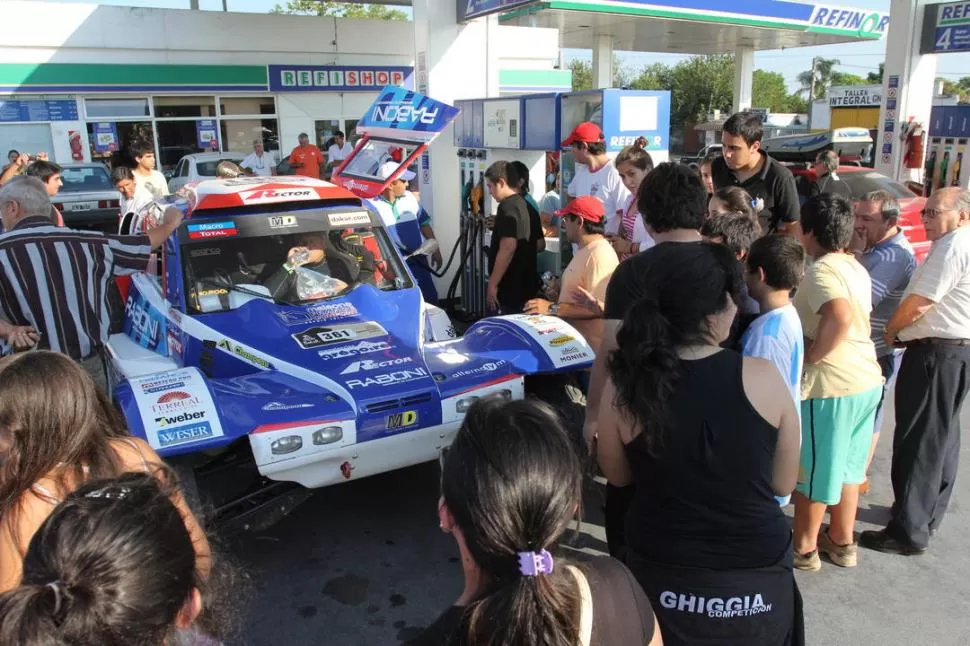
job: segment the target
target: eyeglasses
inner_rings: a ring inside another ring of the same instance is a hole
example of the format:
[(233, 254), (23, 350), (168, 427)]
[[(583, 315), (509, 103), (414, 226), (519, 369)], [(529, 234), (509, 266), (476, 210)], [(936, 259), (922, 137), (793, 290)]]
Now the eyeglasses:
[(920, 211), (920, 215), (922, 219), (929, 220), (934, 220), (940, 217), (942, 214), (947, 213), (955, 212), (956, 209), (949, 208), (951, 209), (924, 209)]

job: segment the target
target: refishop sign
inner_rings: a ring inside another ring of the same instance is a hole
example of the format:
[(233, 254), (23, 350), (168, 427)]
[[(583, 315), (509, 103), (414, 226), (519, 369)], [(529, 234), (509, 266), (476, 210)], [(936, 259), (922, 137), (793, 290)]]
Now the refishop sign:
[(882, 101), (882, 90), (881, 86), (836, 86), (829, 89), (828, 94), (829, 104), (831, 108), (852, 107), (877, 107), (881, 105)]

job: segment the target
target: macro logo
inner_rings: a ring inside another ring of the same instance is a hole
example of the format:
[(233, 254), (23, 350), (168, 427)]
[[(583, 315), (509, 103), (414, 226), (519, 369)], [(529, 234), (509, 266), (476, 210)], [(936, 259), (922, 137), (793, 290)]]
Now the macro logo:
[(809, 21), (809, 31), (816, 30), (831, 30), (859, 36), (865, 38), (880, 38), (886, 34), (891, 16), (885, 13), (845, 8), (837, 6), (825, 5), (815, 5)]

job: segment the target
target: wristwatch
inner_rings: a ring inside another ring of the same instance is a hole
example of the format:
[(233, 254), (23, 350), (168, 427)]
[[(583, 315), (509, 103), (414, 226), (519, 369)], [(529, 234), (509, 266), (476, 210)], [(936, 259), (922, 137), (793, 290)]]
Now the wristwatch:
[(557, 303), (551, 303), (548, 309), (548, 315), (554, 316), (558, 316), (558, 313), (561, 306)]

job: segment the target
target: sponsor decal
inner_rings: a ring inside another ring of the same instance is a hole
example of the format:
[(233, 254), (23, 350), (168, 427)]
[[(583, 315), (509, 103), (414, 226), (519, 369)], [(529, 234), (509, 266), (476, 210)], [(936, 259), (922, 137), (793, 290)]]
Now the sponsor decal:
[[(371, 187), (367, 184), (348, 178), (340, 178), (340, 182), (342, 183), (343, 187), (352, 192), (356, 191), (359, 192), (367, 192)], [(342, 225), (333, 225), (337, 227)]]
[(211, 231), (236, 228), (234, 221), (223, 221), (221, 222), (207, 222), (187, 225), (187, 230), (191, 232)]
[(561, 335), (552, 339), (548, 343), (549, 345), (555, 347), (561, 346), (571, 342), (575, 341), (574, 337), (567, 335)]
[(146, 301), (138, 291), (132, 291), (126, 302), (124, 331), (134, 342), (147, 349), (163, 354), (167, 354), (166, 341), (166, 319)]
[(173, 390), (165, 393), (158, 397), (156, 401), (159, 404), (164, 404), (189, 399), (192, 397), (188, 392), (177, 390)]
[(406, 370), (402, 370), (360, 379), (352, 379), (345, 382), (350, 389), (365, 388), (373, 386), (383, 386), (407, 382), (423, 378), (428, 376), (427, 370), (421, 368)]
[(227, 339), (222, 339), (216, 346), (234, 355), (246, 362), (263, 369), (268, 370), (272, 369), (272, 364), (241, 346), (234, 344)]
[(284, 215), (280, 216), (270, 216), (268, 219), (270, 228), (274, 228), (274, 229), (295, 227), (298, 225), (297, 218), (292, 215)]
[(291, 335), (303, 349), (314, 349), (324, 345), (344, 342), (354, 340), (372, 338), (387, 335), (387, 331), (379, 324), (372, 322), (367, 322), (342, 325), (311, 328), (299, 333)]
[[(369, 225), (371, 221), (370, 215), (366, 212), (355, 212), (353, 213), (333, 213), (328, 216), (330, 225), (334, 227), (344, 227), (362, 225)], [(359, 188), (367, 188), (365, 185)]]
[(169, 354), (170, 357), (181, 357), (184, 353), (184, 347), (178, 330), (169, 328), (167, 335), (167, 339)]
[(356, 317), (360, 314), (350, 302), (317, 304), (298, 309), (276, 312), (276, 316), (286, 325), (291, 326), (315, 323), (321, 323), (339, 319)]
[(216, 289), (201, 290), (196, 293), (201, 297), (208, 296), (224, 295), (229, 293), (227, 289), (216, 288)]
[(315, 404), (305, 403), (300, 403), (286, 404), (278, 402), (269, 402), (262, 407), (262, 411), (272, 411), (293, 410), (298, 409), (313, 408)]
[(317, 194), (309, 188), (293, 188), (289, 189), (260, 189), (251, 191), (241, 192), (240, 195), (243, 202), (247, 204), (255, 204), (288, 201), (293, 200), (304, 200), (316, 198)]
[(217, 247), (201, 247), (188, 250), (191, 258), (214, 256), (221, 255), (223, 251)]
[(412, 67), (326, 66), (306, 66), (296, 67), (284, 65), (269, 65), (270, 91), (284, 92), (307, 91), (376, 91), (388, 85), (411, 85), (410, 80), (413, 71)]
[(495, 372), (496, 371), (507, 363), (505, 360), (497, 360), (499, 361), (487, 362), (477, 367), (459, 371), (453, 374), (451, 378), (455, 379), (464, 377), (477, 375)]
[(711, 618), (717, 618), (728, 619), (740, 617), (747, 617), (772, 612), (772, 604), (764, 601), (762, 593), (757, 594), (726, 598), (713, 597), (709, 598), (692, 594), (677, 593), (667, 590), (662, 592), (659, 598), (661, 606), (669, 610), (706, 615)]
[(354, 361), (345, 368), (340, 374), (351, 374), (359, 372), (368, 371), (410, 363), (414, 360), (410, 357), (403, 357), (401, 358), (390, 359), (382, 361), (366, 360)]
[(141, 381), (140, 386), (141, 392), (147, 394), (153, 394), (179, 388), (185, 388), (185, 381), (175, 378), (169, 379), (158, 379), (146, 381)]
[(186, 412), (170, 416), (163, 415), (155, 418), (155, 422), (157, 426), (162, 427), (168, 426), (174, 424), (181, 424), (187, 422), (192, 422), (204, 419), (205, 415), (205, 411), (200, 411), (196, 412)]
[(587, 360), (590, 358), (584, 351), (579, 353), (572, 354), (561, 356), (558, 361), (564, 365), (575, 361), (580, 361)]
[(157, 438), (159, 447), (165, 448), (198, 441), (211, 438), (215, 436), (210, 422), (201, 422), (201, 423), (183, 426), (167, 430), (157, 431)]
[(874, 37), (880, 37), (886, 33), (890, 19), (890, 15), (884, 13), (852, 9), (828, 5), (815, 5), (809, 21), (809, 30), (817, 28), (829, 28), (861, 36)]
[(389, 415), (386, 419), (386, 430), (393, 430), (413, 426), (418, 423), (418, 415), (417, 411), (403, 411), (405, 412), (396, 413)]
[(193, 240), (226, 237), (238, 235), (238, 231), (234, 222), (230, 221), (225, 221), (221, 222), (211, 222), (195, 224), (189, 224), (187, 227), (189, 239)]
[(390, 349), (390, 345), (386, 342), (371, 342), (363, 341), (355, 345), (349, 345), (326, 348), (318, 351), (319, 356), (326, 359), (337, 359), (386, 351)]

